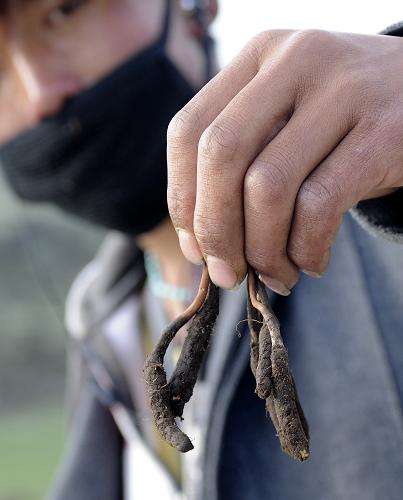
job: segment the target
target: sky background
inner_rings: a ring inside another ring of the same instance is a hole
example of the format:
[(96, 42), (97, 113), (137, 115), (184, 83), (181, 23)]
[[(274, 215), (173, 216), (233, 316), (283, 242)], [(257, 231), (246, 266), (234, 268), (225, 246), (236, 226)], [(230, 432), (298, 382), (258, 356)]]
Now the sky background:
[(214, 27), (219, 43), (219, 57), (222, 64), (226, 63), (238, 52), (253, 35), (263, 30), (272, 29), (297, 29), (316, 28), (337, 31), (368, 33), (375, 33), (396, 22), (403, 19), (403, 1), (391, 0), (377, 1), (351, 0), (323, 1), (313, 0), (220, 0), (220, 13)]

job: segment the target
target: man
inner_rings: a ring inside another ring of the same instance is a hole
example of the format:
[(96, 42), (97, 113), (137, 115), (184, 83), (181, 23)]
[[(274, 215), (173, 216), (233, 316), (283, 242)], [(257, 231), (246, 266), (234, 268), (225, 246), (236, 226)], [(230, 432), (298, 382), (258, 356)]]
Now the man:
[[(53, 202), (78, 215), (125, 233), (131, 237), (114, 236), (74, 285), (67, 306), (67, 323), (82, 351), (99, 398), (111, 408), (105, 411), (84, 385), (75, 420), (75, 436), (54, 497), (60, 499), (171, 498), (210, 499), (306, 498), (347, 499), (401, 498), (402, 459), (401, 375), (402, 278), (403, 255), (399, 246), (372, 239), (349, 218), (335, 243), (333, 260), (327, 274), (317, 283), (304, 275), (288, 300), (271, 297), (282, 324), (301, 398), (311, 425), (312, 459), (304, 465), (293, 463), (279, 451), (278, 441), (253, 390), (248, 361), (248, 336), (234, 336), (236, 323), (245, 318), (245, 291), (221, 296), (221, 313), (214, 341), (184, 423), (197, 447), (182, 459), (182, 488), (171, 479), (177, 472), (178, 457), (164, 450), (155, 438), (145, 400), (141, 374), (142, 357), (168, 320), (185, 307), (197, 282), (199, 269), (182, 258), (174, 230), (165, 218), (164, 129), (171, 117), (204, 81), (209, 59), (205, 20), (208, 10), (187, 20), (178, 9), (164, 16), (163, 1), (108, 0), (51, 3), (38, 1), (10, 4), (4, 15), (4, 115), (10, 118), (0, 155), (13, 187), (25, 198)], [(275, 203), (261, 191), (261, 181), (246, 190), (247, 211), (241, 202), (247, 153), (235, 154), (226, 135), (220, 140), (220, 124), (203, 138), (197, 185), (195, 163), (200, 135), (217, 116), (229, 121), (249, 117), (243, 129), (254, 153), (286, 131), (291, 113), (288, 99), (284, 99), (285, 116), (276, 112), (263, 133), (260, 128), (280, 100), (259, 93), (253, 116), (245, 114), (256, 100), (245, 101), (242, 94), (228, 107), (228, 99), (242, 89), (257, 90), (249, 83), (254, 75), (261, 91), (272, 88), (270, 71), (278, 60), (282, 85), (294, 86), (295, 64), (301, 54), (307, 55), (309, 82), (316, 82), (323, 65), (311, 66), (309, 36), (284, 34), (260, 36), (180, 114), (170, 129), (170, 207), (185, 255), (196, 264), (205, 255), (212, 278), (224, 288), (233, 288), (243, 277), (245, 258), (241, 248), (244, 240), (247, 258), (265, 278), (268, 285), (287, 296), (298, 267), (283, 254), (274, 273), (272, 253), (266, 255), (265, 249), (284, 239), (288, 211), (268, 217), (267, 202), (274, 211), (298, 186), (294, 179), (293, 190), (282, 189)], [(396, 65), (397, 41), (373, 41), (371, 46), (353, 36), (336, 51), (335, 61), (349, 61), (354, 43), (362, 47), (360, 62), (382, 43), (392, 68)], [(318, 94), (306, 92), (304, 102), (312, 105), (304, 120), (313, 117)], [(133, 240), (145, 251), (148, 283), (145, 287), (141, 260)], [(281, 221), (278, 239), (266, 242), (270, 224)], [(261, 161), (256, 178), (273, 176)], [(321, 271), (316, 262), (302, 268), (311, 273)], [(318, 88), (328, 90), (329, 75), (327, 71)], [(305, 46), (293, 53), (294, 42), (303, 39)], [(325, 43), (320, 62), (330, 60)], [(360, 92), (349, 96), (354, 110), (358, 99)], [(382, 200), (386, 207), (397, 202), (395, 197)], [(266, 41), (278, 41), (272, 54)], [(320, 238), (316, 237), (311, 252), (319, 249)], [(293, 137), (286, 142), (290, 148), (299, 144)], [(280, 56), (290, 54), (288, 68)], [(305, 225), (309, 236), (312, 224), (310, 217)], [(329, 123), (337, 129), (338, 117)], [(248, 232), (242, 232), (244, 215)], [(317, 227), (325, 218), (316, 216)], [(136, 425), (129, 423), (128, 409)], [(234, 167), (228, 177), (226, 166)], [(123, 444), (117, 426), (126, 440)]]
[[(193, 293), (200, 272), (182, 257), (175, 232), (168, 218), (166, 200), (166, 129), (171, 118), (207, 80), (214, 66), (211, 42), (207, 29), (216, 12), (216, 2), (188, 2), (183, 6), (169, 0), (36, 0), (28, 2), (1, 1), (1, 31), (0, 54), (3, 68), (0, 94), (1, 122), (0, 127), (1, 161), (12, 186), (21, 197), (31, 200), (51, 202), (84, 218), (128, 235), (112, 235), (112, 247), (126, 248), (129, 264), (135, 264), (135, 272), (126, 276), (129, 288), (124, 292), (119, 288), (112, 293), (117, 314), (119, 301), (124, 302), (128, 292), (139, 291), (144, 283), (144, 269), (141, 255), (134, 241), (153, 258), (168, 284), (170, 293), (163, 295), (164, 315), (172, 316), (182, 309)], [(152, 497), (160, 493), (171, 499), (179, 489), (165, 469), (173, 462), (171, 470), (178, 471), (175, 457), (166, 459), (166, 468), (155, 457), (159, 443), (152, 431), (142, 383), (143, 339), (138, 322), (122, 333), (106, 321), (109, 306), (100, 299), (93, 306), (101, 311), (107, 332), (99, 332), (94, 343), (80, 341), (78, 350), (96, 354), (120, 382), (119, 393), (125, 392), (124, 403), (150, 422), (138, 422), (141, 432), (130, 426), (129, 448), (134, 449), (133, 458), (125, 447), (110, 413), (101, 406), (85, 382), (73, 394), (74, 401), (78, 401), (73, 425), (74, 435), (54, 496), (58, 498), (117, 498), (125, 493), (128, 499), (133, 494)], [(77, 283), (68, 304), (68, 322), (77, 340), (77, 319), (75, 313)], [(123, 463), (141, 463), (142, 472), (131, 485), (132, 471), (125, 475)], [(85, 318), (85, 334), (93, 333), (94, 311)], [(106, 265), (107, 273), (122, 264), (115, 248), (112, 266)], [(106, 279), (96, 280), (91, 274), (91, 297)], [(119, 349), (124, 351), (134, 345), (134, 350), (114, 364)], [(138, 306), (134, 305), (127, 308), (130, 316)], [(154, 482), (146, 474), (147, 469), (153, 471)], [(81, 378), (74, 368), (71, 378)]]

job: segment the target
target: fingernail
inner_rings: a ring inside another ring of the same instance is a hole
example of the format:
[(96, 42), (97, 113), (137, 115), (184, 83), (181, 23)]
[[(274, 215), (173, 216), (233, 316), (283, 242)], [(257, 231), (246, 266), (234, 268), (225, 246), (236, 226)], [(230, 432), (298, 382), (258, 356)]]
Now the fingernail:
[(209, 274), (211, 279), (217, 286), (226, 289), (231, 290), (238, 289), (237, 276), (233, 269), (225, 262), (217, 257), (211, 256), (207, 256), (207, 263)]
[(277, 280), (272, 278), (266, 277), (268, 276), (259, 275), (259, 279), (269, 288), (275, 292), (283, 296), (288, 296), (292, 293), (291, 292), (284, 284)]
[(193, 237), (186, 231), (178, 229), (177, 231), (179, 242), (182, 252), (187, 260), (194, 264), (198, 265), (203, 263), (203, 258), (199, 248), (196, 241), (194, 237)]
[(320, 278), (322, 277), (322, 273), (313, 272), (305, 270), (302, 270), (303, 273), (312, 278)]

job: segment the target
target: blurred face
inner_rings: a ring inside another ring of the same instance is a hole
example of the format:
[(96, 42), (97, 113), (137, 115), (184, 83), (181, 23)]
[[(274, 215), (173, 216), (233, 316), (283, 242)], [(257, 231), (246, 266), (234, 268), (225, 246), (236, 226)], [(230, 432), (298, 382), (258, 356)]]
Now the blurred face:
[[(127, 59), (154, 41), (160, 33), (166, 0), (18, 0), (12, 3), (0, 21), (0, 144), (21, 131), (58, 112), (67, 98), (92, 85)], [(203, 56), (184, 18), (175, 9), (168, 49), (168, 53), (190, 80), (197, 84), (202, 81)]]

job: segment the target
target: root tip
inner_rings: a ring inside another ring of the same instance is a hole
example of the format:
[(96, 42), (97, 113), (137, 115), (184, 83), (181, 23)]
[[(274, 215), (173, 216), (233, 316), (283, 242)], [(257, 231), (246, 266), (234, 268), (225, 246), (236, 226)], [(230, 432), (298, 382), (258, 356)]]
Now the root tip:
[(177, 448), (180, 452), (185, 453), (194, 449), (194, 447), (192, 443), (188, 437), (185, 441), (184, 439), (183, 441)]

